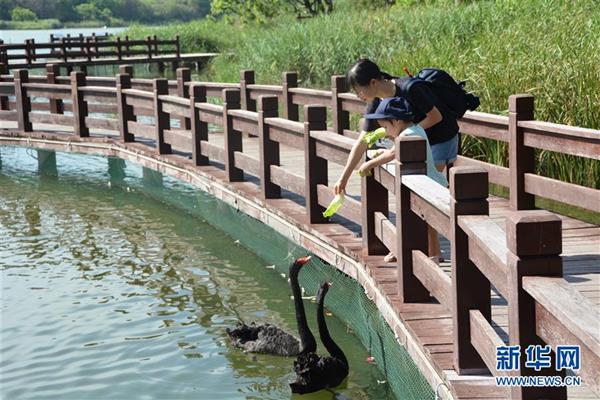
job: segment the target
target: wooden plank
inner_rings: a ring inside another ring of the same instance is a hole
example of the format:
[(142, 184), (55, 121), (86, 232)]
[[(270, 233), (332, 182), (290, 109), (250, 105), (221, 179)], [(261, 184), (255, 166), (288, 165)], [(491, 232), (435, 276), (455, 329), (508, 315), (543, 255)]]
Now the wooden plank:
[(374, 233), (377, 238), (386, 246), (389, 252), (396, 254), (397, 249), (397, 241), (396, 230), (395, 226), (383, 213), (379, 212), (374, 212)]
[(207, 156), (211, 160), (220, 162), (224, 162), (225, 158), (225, 150), (220, 146), (215, 145), (206, 141), (201, 141), (201, 151), (202, 155)]
[[(561, 325), (550, 328), (570, 333), (570, 337), (575, 338), (582, 342), (596, 357), (600, 357), (600, 310), (592, 306), (581, 294), (562, 278), (544, 277), (523, 277), (523, 288), (538, 303), (559, 321)], [(563, 343), (569, 343), (568, 339)]]
[(496, 358), (496, 348), (499, 346), (504, 346), (504, 342), (496, 333), (490, 324), (479, 310), (470, 310), (470, 328), (471, 342), (481, 357), (492, 374), (497, 375), (507, 375), (506, 371), (497, 371)]
[(305, 188), (305, 184), (304, 177), (294, 174), (281, 167), (282, 166), (270, 165), (271, 175), (271, 181), (277, 185), (291, 192), (299, 195), (304, 196)]
[(260, 172), (259, 169), (259, 159), (254, 158), (249, 155), (239, 151), (234, 151), (234, 163), (236, 167), (241, 169), (253, 175), (258, 176)]
[(38, 113), (34, 112), (30, 112), (29, 115), (30, 121), (34, 123), (40, 123), (57, 125), (72, 126), (73, 124), (73, 117), (70, 115)]
[(133, 121), (127, 121), (127, 125), (129, 133), (131, 133), (135, 136), (139, 136), (150, 139), (155, 140), (154, 130), (152, 125), (143, 124)]
[[(410, 204), (411, 210), (435, 230), (439, 232), (447, 238), (451, 237), (450, 228), (450, 217), (446, 214), (444, 209), (437, 208), (439, 205), (443, 207), (443, 203), (437, 200), (437, 205), (432, 204), (418, 194), (411, 191), (410, 198)], [(448, 190), (435, 183), (433, 183), (441, 190)], [(430, 199), (441, 199), (438, 197), (430, 197)], [(449, 207), (445, 207), (449, 210)]]
[(600, 213), (600, 190), (560, 181), (550, 178), (528, 173), (525, 173), (525, 191), (532, 194), (543, 197), (584, 208), (593, 211)]
[(418, 250), (412, 250), (413, 266), (413, 272), (421, 282), (441, 304), (449, 310), (452, 309), (451, 279), (438, 265), (425, 254)]
[(94, 128), (110, 130), (119, 131), (118, 121), (115, 119), (104, 118), (86, 117), (85, 121), (88, 128)]
[(454, 164), (454, 166), (471, 166), (483, 168), (484, 170), (488, 172), (489, 180), (492, 183), (507, 187), (509, 187), (510, 183), (509, 168), (496, 165), (462, 156), (459, 155), (457, 159)]
[(177, 130), (169, 129), (163, 131), (165, 142), (171, 145), (171, 147), (179, 151), (191, 153), (192, 149), (192, 140), (190, 131), (182, 130)]
[(17, 112), (16, 110), (12, 111), (10, 111), (0, 110), (0, 121), (17, 121)]
[(506, 242), (506, 232), (495, 223), (487, 216), (458, 216), (458, 223), (461, 228), (469, 237), (469, 257), (473, 262), (477, 266), (504, 297), (508, 297), (508, 285), (507, 281), (508, 269), (506, 262), (508, 252)]

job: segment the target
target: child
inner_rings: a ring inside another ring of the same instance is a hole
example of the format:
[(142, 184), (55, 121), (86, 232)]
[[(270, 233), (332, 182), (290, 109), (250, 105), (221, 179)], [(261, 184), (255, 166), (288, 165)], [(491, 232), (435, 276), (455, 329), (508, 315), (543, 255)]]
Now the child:
[[(374, 113), (364, 115), (366, 120), (371, 121), (378, 122), (381, 127), (385, 128), (387, 137), (393, 140), (399, 135), (418, 135), (426, 140), (426, 159), (427, 175), (432, 179), (444, 187), (448, 186), (447, 180), (443, 174), (436, 169), (430, 145), (425, 131), (420, 125), (416, 125), (413, 121), (414, 115), (411, 107), (407, 100), (401, 97), (393, 97), (382, 100), (377, 107)], [(369, 173), (371, 169), (394, 160), (395, 156), (393, 149), (386, 149), (374, 158), (363, 163), (359, 169), (359, 173), (364, 176)], [(434, 257), (434, 261), (438, 262), (440, 252), (438, 236), (436, 231), (430, 228), (428, 232), (429, 238), (429, 255)], [(385, 261), (390, 262), (395, 261), (395, 256), (391, 253), (386, 256)]]

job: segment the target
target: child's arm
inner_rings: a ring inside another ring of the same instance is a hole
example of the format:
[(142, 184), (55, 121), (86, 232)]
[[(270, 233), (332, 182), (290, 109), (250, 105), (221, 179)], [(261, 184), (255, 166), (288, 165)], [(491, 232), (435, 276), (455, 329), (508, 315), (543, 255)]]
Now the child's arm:
[(359, 170), (360, 176), (365, 176), (372, 169), (376, 167), (390, 162), (395, 159), (395, 153), (393, 148), (388, 150), (384, 150), (381, 154), (374, 158), (362, 164)]

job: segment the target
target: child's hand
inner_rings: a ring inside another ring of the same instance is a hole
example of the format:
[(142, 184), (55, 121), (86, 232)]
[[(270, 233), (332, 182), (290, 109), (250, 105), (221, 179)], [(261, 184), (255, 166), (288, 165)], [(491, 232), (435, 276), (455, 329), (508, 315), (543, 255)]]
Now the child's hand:
[(363, 177), (368, 176), (371, 174), (372, 167), (370, 163), (366, 162), (360, 166), (360, 167), (358, 171), (359, 176)]

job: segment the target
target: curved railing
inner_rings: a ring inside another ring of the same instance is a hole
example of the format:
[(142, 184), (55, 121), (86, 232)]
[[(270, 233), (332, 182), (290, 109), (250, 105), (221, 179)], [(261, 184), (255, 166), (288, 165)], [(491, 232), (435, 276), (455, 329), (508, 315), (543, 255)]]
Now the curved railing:
[[(600, 160), (600, 131), (533, 121), (533, 97), (520, 95), (509, 97), (509, 117), (470, 112), (460, 121), (461, 133), (509, 143), (510, 169), (462, 157), (450, 171), (450, 188), (443, 188), (425, 175), (425, 140), (415, 137), (397, 138), (395, 172), (379, 166), (372, 176), (362, 178), (360, 201), (349, 197), (338, 214), (361, 227), (363, 247), (356, 251), (365, 255), (397, 254), (398, 289), (402, 303), (428, 301), (431, 295), (453, 315), (454, 367), (460, 375), (488, 369), (495, 376), (496, 347), (505, 344), (491, 326), (491, 284), (508, 301), (509, 344), (524, 347), (539, 344), (578, 344), (584, 364), (579, 372), (587, 385), (600, 395), (600, 341), (598, 308), (562, 279), (561, 219), (546, 210), (533, 210), (533, 196), (541, 196), (600, 212), (600, 191), (535, 175), (533, 149), (538, 148)], [(59, 77), (51, 66), (46, 76), (29, 76), (27, 70), (16, 70), (13, 76), (0, 76), (0, 119), (17, 121), (20, 136), (32, 131), (32, 123), (72, 126), (75, 137), (86, 138), (92, 129), (103, 129), (112, 139), (125, 143), (141, 140), (153, 145), (157, 154), (188, 153), (194, 166), (203, 166), (215, 161), (223, 165), (227, 182), (243, 181), (246, 173), (258, 178), (262, 199), (280, 198), (284, 189), (305, 199), (306, 224), (328, 223), (321, 213), (334, 196), (328, 182), (328, 163), (344, 165), (358, 133), (350, 129), (350, 112), (362, 112), (365, 103), (346, 91), (343, 76), (333, 76), (331, 91), (298, 88), (297, 73), (286, 72), (282, 86), (255, 84), (253, 71), (242, 71), (240, 83), (192, 82), (188, 70), (179, 68), (176, 80), (131, 78), (131, 67), (124, 66), (116, 77), (86, 77), (82, 72), (73, 72), (70, 77)], [(451, 243), (452, 273), (450, 277), (427, 256), (427, 225), (444, 235)], [(511, 209), (504, 230), (489, 218), (488, 182), (509, 186)], [(304, 177), (281, 166), (281, 144), (304, 152)], [(566, 398), (566, 388), (515, 388), (513, 398), (532, 398), (543, 394), (555, 398)], [(244, 152), (242, 133), (258, 137), (259, 157)], [(223, 129), (224, 146), (208, 142), (208, 123)], [(396, 221), (390, 221), (389, 194), (394, 194)], [(522, 356), (520, 374), (529, 376), (541, 374), (525, 366)], [(46, 103), (32, 102), (32, 97), (49, 99)], [(328, 127), (328, 110), (332, 123)], [(280, 117), (279, 104), (284, 105)]]

